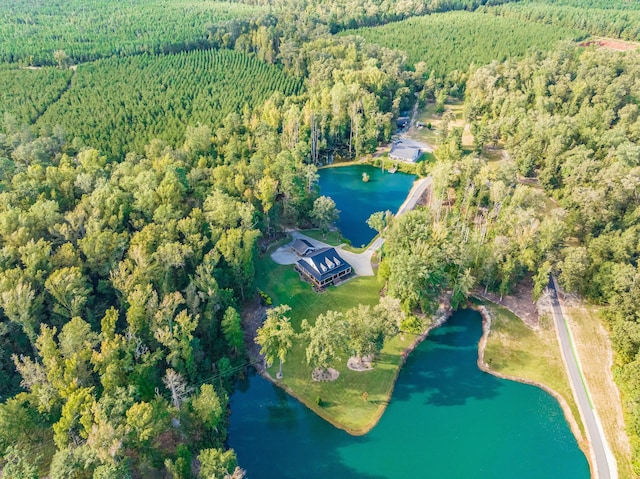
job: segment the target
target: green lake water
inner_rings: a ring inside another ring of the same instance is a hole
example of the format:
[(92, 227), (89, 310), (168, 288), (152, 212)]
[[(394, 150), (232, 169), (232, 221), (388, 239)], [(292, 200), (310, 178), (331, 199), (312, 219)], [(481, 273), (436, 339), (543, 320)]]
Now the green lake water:
[[(336, 224), (344, 236), (350, 240), (353, 246), (359, 247), (367, 244), (374, 238), (377, 233), (367, 225), (366, 221), (373, 212), (389, 210), (395, 214), (408, 195), (416, 176), (398, 172), (391, 174), (387, 172), (383, 173), (381, 169), (366, 165), (355, 165), (342, 167), (327, 168), (319, 170), (319, 185), (321, 194), (332, 198), (341, 212), (339, 219)], [(362, 181), (362, 175), (365, 171), (371, 177), (367, 183)]]
[(255, 375), (240, 383), (230, 400), (232, 412), (229, 430), (229, 446), (235, 449), (241, 466), (247, 470), (247, 479), (393, 479), (397, 478), (472, 479), (588, 479), (590, 475), (588, 464), (568, 426), (561, 409), (553, 397), (536, 387), (499, 379), (477, 369), (477, 346), (481, 333), (481, 318), (477, 312), (467, 310), (455, 313), (445, 325), (437, 329), (411, 354), (398, 379), (391, 402), (377, 426), (365, 436), (355, 437), (333, 427), (269, 382)]

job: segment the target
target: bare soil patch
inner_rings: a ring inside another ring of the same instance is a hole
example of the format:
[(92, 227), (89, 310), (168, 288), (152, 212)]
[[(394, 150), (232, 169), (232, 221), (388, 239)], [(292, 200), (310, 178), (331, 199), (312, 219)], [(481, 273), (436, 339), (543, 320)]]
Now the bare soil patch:
[(640, 46), (638, 43), (624, 41), (616, 39), (606, 39), (602, 39), (590, 40), (579, 44), (584, 47), (595, 46), (609, 50), (619, 52), (633, 50), (638, 49)]
[(533, 282), (532, 278), (528, 276), (519, 283), (515, 290), (511, 295), (501, 296), (497, 293), (481, 290), (476, 291), (477, 295), (485, 298), (506, 308), (520, 318), (528, 326), (534, 328), (538, 328), (540, 319), (536, 304), (532, 298)]

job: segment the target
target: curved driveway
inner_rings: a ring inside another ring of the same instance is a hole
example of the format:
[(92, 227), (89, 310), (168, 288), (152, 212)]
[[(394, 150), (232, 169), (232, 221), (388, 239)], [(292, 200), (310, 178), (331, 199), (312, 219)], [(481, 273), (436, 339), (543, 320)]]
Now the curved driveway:
[(562, 308), (558, 297), (556, 280), (552, 278), (549, 284), (551, 295), (553, 316), (564, 362), (566, 367), (573, 393), (576, 400), (589, 442), (592, 469), (592, 479), (617, 479), (617, 469), (615, 461), (607, 443), (601, 424), (592, 403), (580, 369), (576, 353), (571, 339), (569, 327), (563, 315)]

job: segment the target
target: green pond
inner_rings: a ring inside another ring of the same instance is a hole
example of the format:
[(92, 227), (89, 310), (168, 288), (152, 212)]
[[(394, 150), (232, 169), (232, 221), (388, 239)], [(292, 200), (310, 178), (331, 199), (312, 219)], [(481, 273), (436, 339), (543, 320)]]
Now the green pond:
[[(392, 174), (368, 165), (355, 165), (351, 166), (327, 168), (319, 170), (319, 179), (320, 193), (333, 199), (341, 214), (336, 224), (344, 236), (350, 240), (352, 245), (358, 247), (366, 245), (374, 238), (377, 233), (367, 225), (366, 221), (373, 212), (390, 210), (394, 214), (406, 198), (417, 176), (398, 172)], [(369, 175), (369, 182), (362, 181), (363, 172)]]
[(474, 479), (588, 479), (590, 475), (588, 463), (571, 432), (560, 407), (553, 397), (536, 387), (499, 379), (477, 369), (477, 346), (481, 333), (481, 319), (478, 312), (468, 310), (455, 313), (445, 325), (437, 329), (411, 354), (398, 379), (391, 402), (377, 426), (365, 436), (353, 437), (327, 423), (271, 383), (255, 375), (240, 383), (230, 399), (231, 411), (228, 445), (235, 449), (241, 466), (246, 469), (248, 479), (391, 479), (395, 478)]

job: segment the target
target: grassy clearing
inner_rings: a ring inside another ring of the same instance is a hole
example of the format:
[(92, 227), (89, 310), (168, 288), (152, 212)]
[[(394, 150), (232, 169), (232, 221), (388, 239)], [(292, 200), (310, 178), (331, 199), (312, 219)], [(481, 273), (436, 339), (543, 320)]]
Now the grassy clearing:
[(506, 309), (490, 302), (482, 302), (492, 313), (493, 318), (491, 328), (485, 350), (485, 362), (496, 372), (545, 385), (560, 394), (566, 401), (579, 425), (582, 436), (584, 437), (584, 431), (563, 363), (552, 319), (548, 317), (541, 318), (539, 329), (534, 330), (525, 325), (522, 320)]
[[(429, 144), (434, 146), (438, 143), (437, 132), (442, 122), (443, 114), (436, 113), (436, 107), (435, 103), (427, 103), (424, 107), (419, 110), (417, 116), (416, 121), (427, 125), (431, 124), (431, 128), (426, 128), (418, 129), (412, 126), (411, 133), (411, 137), (415, 139)], [(445, 106), (445, 111), (451, 111), (455, 116), (455, 120), (450, 123), (450, 128), (453, 127), (463, 128), (462, 147), (466, 150), (473, 150), (473, 138), (464, 120), (464, 116), (463, 112), (464, 106), (464, 102), (459, 100), (450, 99)]]
[[(415, 339), (414, 335), (405, 334), (388, 342), (379, 357), (374, 370), (365, 372), (353, 372), (346, 367), (347, 355), (343, 357), (335, 367), (341, 374), (336, 381), (328, 383), (316, 383), (311, 380), (312, 367), (306, 364), (305, 345), (301, 343), (295, 344), (288, 356), (283, 369), (284, 377), (282, 384), (288, 388), (311, 409), (334, 424), (356, 434), (365, 433), (376, 424), (390, 398), (401, 361), (401, 352)], [(257, 285), (270, 296), (275, 304), (287, 304), (292, 307), (291, 316), (293, 328), (299, 332), (302, 320), (306, 319), (313, 323), (318, 315), (330, 310), (344, 311), (361, 303), (372, 305), (378, 303), (381, 286), (376, 277), (357, 277), (338, 287), (331, 287), (322, 294), (315, 293), (309, 285), (301, 281), (292, 266), (281, 266), (273, 263), (267, 254), (257, 264)], [(275, 378), (277, 364), (270, 371)], [(368, 401), (362, 399), (365, 391), (368, 395)]]
[(611, 373), (612, 357), (611, 345), (606, 331), (597, 316), (597, 308), (590, 305), (564, 307), (564, 310), (568, 318), (582, 368), (591, 396), (603, 426), (608, 442), (616, 459), (620, 479), (630, 479), (635, 477), (631, 465), (631, 451), (629, 441), (625, 429), (620, 397)]
[(321, 230), (317, 229), (313, 229), (311, 230), (301, 230), (300, 232), (305, 235), (318, 241), (321, 241), (328, 244), (332, 246), (338, 246), (345, 243), (348, 243), (348, 240), (342, 236), (339, 230), (333, 231), (328, 231), (324, 236)]

